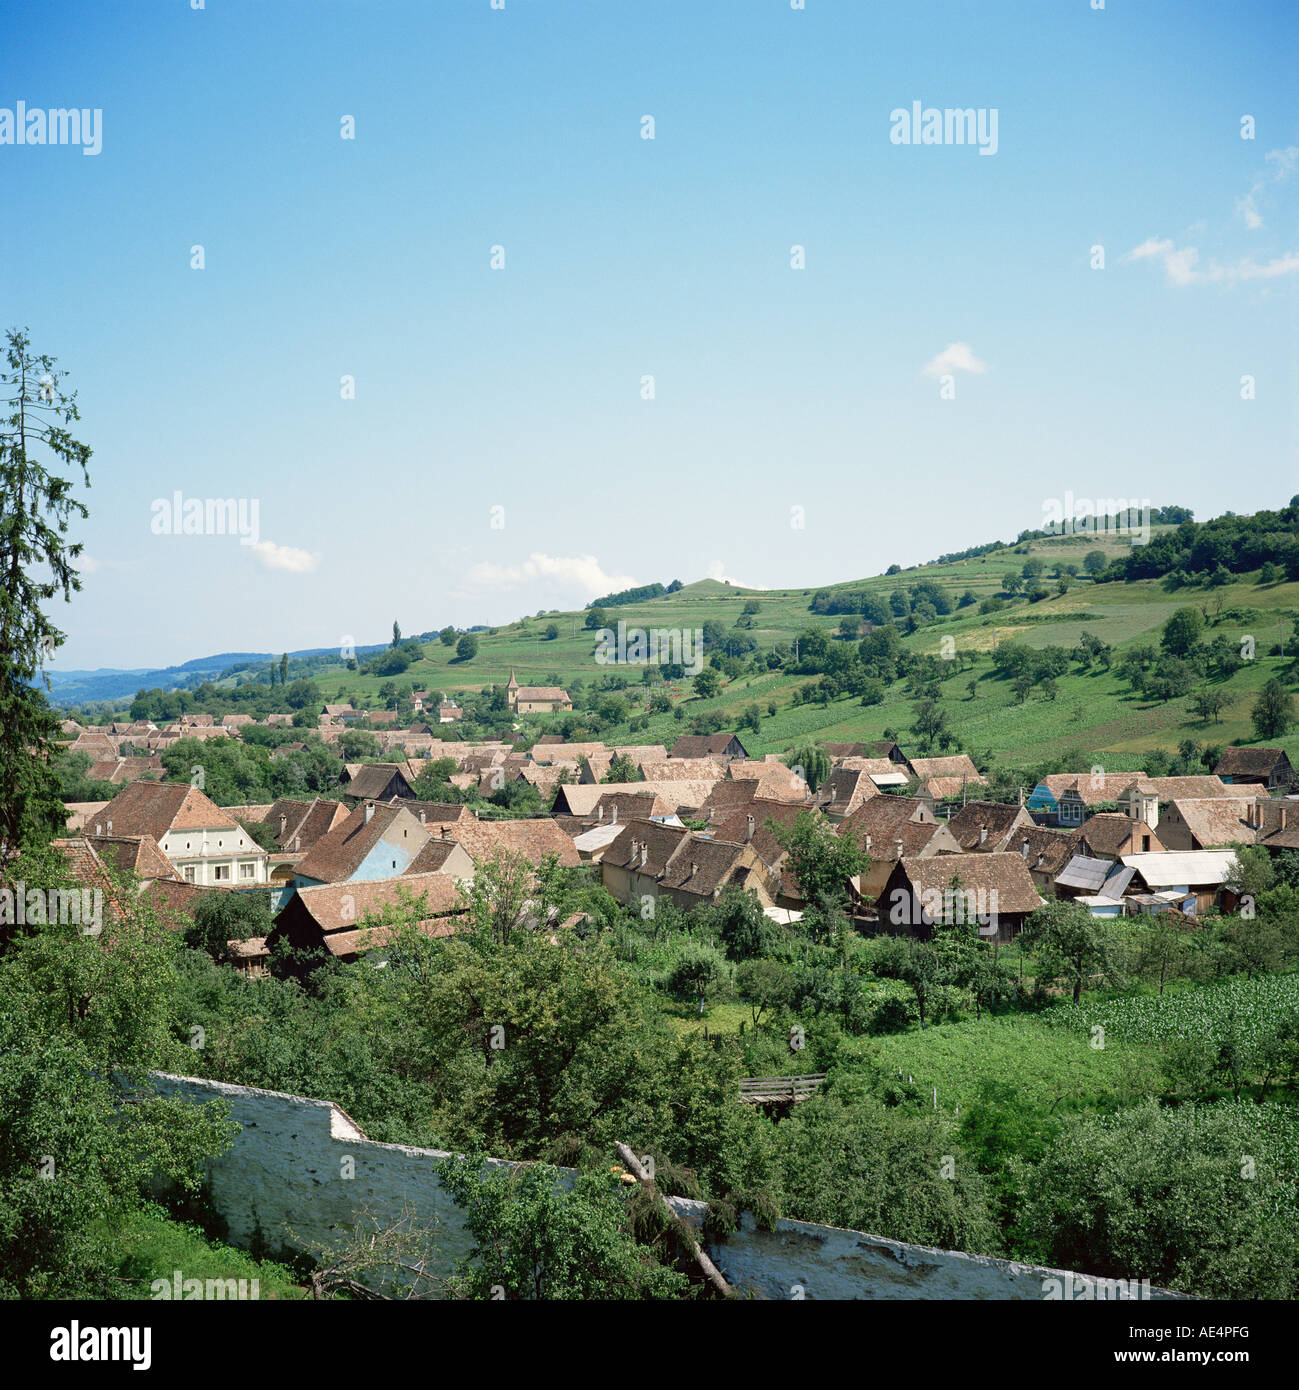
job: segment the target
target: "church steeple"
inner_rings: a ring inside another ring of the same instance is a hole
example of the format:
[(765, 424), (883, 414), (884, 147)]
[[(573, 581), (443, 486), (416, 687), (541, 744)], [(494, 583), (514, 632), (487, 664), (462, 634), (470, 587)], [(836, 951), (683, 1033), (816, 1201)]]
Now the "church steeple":
[(517, 690), (519, 687), (515, 674), (514, 668), (512, 668), (507, 690)]

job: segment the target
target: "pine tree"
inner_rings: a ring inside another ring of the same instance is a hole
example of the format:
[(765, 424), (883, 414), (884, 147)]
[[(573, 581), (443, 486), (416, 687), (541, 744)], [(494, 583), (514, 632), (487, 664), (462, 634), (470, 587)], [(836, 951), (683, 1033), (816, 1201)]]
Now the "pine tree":
[(7, 409), (0, 423), (0, 861), (34, 838), (60, 830), (65, 816), (49, 757), (61, 727), (36, 681), (65, 636), (41, 609), (42, 603), (61, 594), (66, 602), (82, 584), (73, 563), (83, 546), (66, 542), (70, 518), (87, 516), (86, 507), (71, 494), (78, 471), (88, 488), (89, 447), (75, 439), (66, 427), (79, 418), (75, 396), (63, 393), (53, 357), (32, 352), (26, 331), (13, 328), (6, 333), (5, 369), (0, 375)]

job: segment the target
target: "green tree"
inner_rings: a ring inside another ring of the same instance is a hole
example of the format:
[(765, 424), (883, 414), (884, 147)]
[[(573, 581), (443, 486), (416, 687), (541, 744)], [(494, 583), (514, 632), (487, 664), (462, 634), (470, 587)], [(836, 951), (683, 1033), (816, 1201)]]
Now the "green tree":
[(443, 646), (448, 647), (455, 645), (457, 638), (456, 628), (448, 625), (439, 631), (438, 636), (440, 641)]
[(696, 998), (699, 1015), (703, 1014), (706, 997), (717, 992), (729, 982), (730, 972), (725, 959), (713, 948), (688, 938), (683, 943), (667, 974), (665, 983), (669, 991), (679, 999)]
[(195, 949), (204, 951), (216, 962), (225, 962), (232, 958), (229, 943), (256, 937), (265, 937), (273, 926), (267, 899), (260, 894), (242, 893), (215, 890), (202, 896), (193, 909), (193, 925), (185, 931), (185, 943)]
[(65, 817), (49, 755), (60, 725), (34, 681), (65, 637), (42, 609), (43, 602), (61, 595), (66, 602), (82, 583), (73, 563), (82, 553), (81, 543), (67, 543), (69, 522), (88, 513), (71, 492), (78, 478), (88, 486), (89, 447), (75, 439), (67, 427), (79, 418), (75, 394), (64, 393), (53, 357), (32, 353), (26, 332), (15, 329), (6, 334), (5, 367), (0, 380), (6, 388), (6, 412), (0, 422), (0, 863), (32, 839), (60, 830)]
[(783, 759), (784, 765), (797, 772), (812, 791), (816, 791), (831, 773), (831, 761), (829, 755), (817, 744), (808, 742), (796, 745), (787, 752)]
[(1288, 693), (1278, 679), (1272, 678), (1261, 689), (1251, 712), (1251, 717), (1256, 737), (1260, 739), (1278, 738), (1284, 735), (1295, 722), (1295, 709), (1293, 696)]
[(560, 634), (560, 629), (556, 623), (551, 622), (546, 625), (544, 632), (545, 640), (550, 641), (556, 640)]
[(474, 658), (478, 652), (478, 640), (472, 633), (465, 633), (459, 639), (456, 645), (457, 660), (466, 662)]
[(401, 630), (398, 622), (395, 619), (392, 626), (392, 639), (390, 644), (393, 649), (398, 648), (401, 644), (402, 639)]
[(694, 695), (702, 699), (708, 699), (714, 697), (721, 689), (721, 679), (720, 674), (714, 666), (707, 666), (694, 677), (693, 686)]
[(1107, 561), (1104, 552), (1097, 550), (1091, 550), (1085, 556), (1083, 562), (1083, 568), (1090, 577), (1094, 579), (1107, 567)]
[(482, 1155), (445, 1159), (440, 1167), (440, 1181), (463, 1210), (473, 1246), (450, 1283), (453, 1296), (488, 1300), (501, 1288), (507, 1300), (583, 1300), (672, 1299), (682, 1297), (690, 1287), (687, 1277), (661, 1262), (659, 1245), (639, 1241), (632, 1227), (632, 1213), (615, 1177), (606, 1172), (583, 1172), (569, 1189), (557, 1169), (541, 1164), (514, 1170), (489, 1169)]
[(1034, 951), (1039, 991), (1059, 980), (1071, 988), (1074, 1002), (1078, 1001), (1084, 986), (1096, 980), (1107, 987), (1115, 987), (1123, 983), (1123, 962), (1120, 941), (1113, 923), (1093, 916), (1083, 905), (1063, 900), (1050, 900), (1027, 916), (1020, 937), (1021, 943)]
[(1203, 616), (1198, 608), (1185, 607), (1178, 610), (1165, 623), (1162, 631), (1161, 642), (1163, 650), (1176, 657), (1184, 657), (1190, 654), (1198, 643), (1204, 624)]

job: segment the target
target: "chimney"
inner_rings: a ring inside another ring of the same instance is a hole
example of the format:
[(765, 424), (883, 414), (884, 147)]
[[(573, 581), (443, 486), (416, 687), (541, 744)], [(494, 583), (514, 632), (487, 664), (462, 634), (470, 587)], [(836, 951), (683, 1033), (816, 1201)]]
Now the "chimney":
[(96, 823), (94, 832), (96, 836), (102, 836), (102, 826), (100, 823)]
[(113, 829), (113, 824), (110, 818), (107, 822), (107, 835), (111, 837)]
[(419, 809), (419, 821), (421, 825), (426, 825), (426, 813), (424, 808)]
[(903, 841), (899, 839), (895, 841), (896, 858), (899, 862), (903, 856)]
[(604, 816), (604, 807), (602, 802), (597, 808), (597, 821), (603, 822)]
[(648, 855), (648, 847), (647, 842), (642, 842), (640, 846), (640, 863), (642, 867), (647, 863)]
[(746, 831), (745, 836), (746, 842), (751, 842), (754, 832), (754, 818), (751, 814), (746, 817)]
[(287, 826), (287, 817), (285, 814), (281, 814), (279, 819), (280, 821), (280, 833), (281, 837), (285, 833)]
[(988, 837), (988, 832), (986, 826), (981, 826), (979, 833), (979, 846), (981, 847), (985, 844)]
[(1287, 826), (1287, 808), (1283, 806), (1279, 810), (1279, 830), (1285, 830)]
[(296, 854), (300, 849), (300, 836), (295, 835), (294, 844), (294, 851)]
[(865, 837), (864, 848), (866, 853), (869, 854), (871, 850), (872, 842), (872, 836), (868, 833)]
[(698, 866), (696, 861), (691, 861), (690, 868), (690, 877), (692, 878), (698, 873)]
[(1026, 835), (1021, 842), (1021, 855), (1026, 862), (1030, 857), (1030, 841)]
[(375, 808), (373, 801), (367, 801), (364, 806), (364, 823), (368, 825), (371, 821), (373, 817)]
[(610, 809), (610, 824), (616, 824), (618, 819), (618, 808), (615, 802)]

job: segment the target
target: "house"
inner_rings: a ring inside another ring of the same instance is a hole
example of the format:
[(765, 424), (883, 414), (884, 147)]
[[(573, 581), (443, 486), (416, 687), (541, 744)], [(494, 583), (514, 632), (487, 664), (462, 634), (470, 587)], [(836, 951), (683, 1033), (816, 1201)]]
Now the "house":
[(1053, 893), (1056, 878), (1082, 846), (1079, 842), (1080, 830), (1063, 832), (1036, 826), (1017, 830), (1008, 849), (1019, 851), (1026, 864), (1034, 883), (1042, 893)]
[[(1098, 813), (1085, 821), (1082, 826), (1071, 833), (1070, 842), (1076, 846), (1077, 852), (1093, 858), (1115, 861), (1127, 853), (1157, 852), (1174, 846), (1167, 845), (1156, 831), (1154, 826), (1140, 817), (1122, 813)], [(1056, 834), (1049, 830), (1044, 834)]]
[(106, 781), (119, 786), (138, 780), (148, 775), (152, 775), (153, 780), (159, 780), (163, 772), (161, 757), (121, 757), (93, 762), (85, 775), (89, 780)]
[(446, 875), (466, 884), (472, 883), (475, 875), (475, 863), (468, 850), (454, 837), (455, 827), (450, 822), (440, 822), (430, 827), (430, 837), (411, 863), (404, 876), (430, 874)]
[(865, 772), (879, 790), (904, 788), (910, 779), (903, 764), (885, 758), (865, 757), (847, 757), (836, 760), (833, 771), (848, 771)]
[(1215, 775), (1198, 776), (1154, 777), (1145, 780), (1154, 788), (1160, 802), (1166, 802), (1176, 798), (1239, 797), (1244, 793), (1232, 789)]
[(311, 849), (294, 867), (293, 882), (298, 888), (320, 884), (395, 878), (404, 874), (430, 837), (430, 830), (400, 803), (377, 804), (367, 800), (317, 840)]
[(386, 946), (391, 941), (391, 927), (376, 923), (381, 914), (419, 912), (415, 925), (422, 934), (432, 937), (451, 935), (466, 909), (455, 880), (447, 875), (432, 873), (355, 882), (299, 887), (278, 914), (265, 942), (269, 953), (286, 943), (296, 958), (288, 969), (295, 975), (305, 974), (323, 959), (356, 960), (366, 952)]
[(67, 813), (65, 828), (71, 832), (79, 831), (108, 805), (109, 801), (91, 801), (89, 802), (64, 802), (64, 808)]
[(1257, 826), (1257, 842), (1274, 854), (1287, 850), (1299, 850), (1299, 807), (1282, 801), (1278, 804), (1260, 802), (1255, 803), (1255, 819)]
[(717, 733), (709, 735), (682, 735), (676, 741), (667, 755), (672, 758), (717, 758), (728, 761), (735, 759), (745, 759), (749, 756), (737, 734)]
[(729, 779), (754, 781), (759, 785), (755, 795), (765, 798), (794, 802), (807, 802), (811, 797), (810, 789), (800, 774), (778, 762), (733, 759), (726, 765)]
[(970, 757), (966, 753), (948, 756), (908, 759), (906, 765), (913, 778), (923, 785), (930, 784), (927, 788), (937, 801), (964, 795), (966, 788), (987, 785), (987, 779), (979, 773)]
[(438, 724), (445, 724), (452, 723), (463, 718), (463, 709), (453, 701), (443, 699), (438, 706)]
[(507, 690), (507, 699), (510, 710), (515, 713), (551, 713), (571, 710), (573, 706), (567, 692), (559, 687), (520, 686), (512, 668)]
[(223, 715), (220, 721), (221, 726), (230, 729), (238, 729), (255, 722), (253, 715), (235, 713)]
[(177, 722), (182, 729), (207, 728), (214, 728), (215, 720), (211, 713), (193, 713), (191, 714), (182, 714)]
[(268, 855), (225, 809), (219, 808), (202, 791), (183, 783), (158, 783), (138, 781), (128, 785), (85, 827), (94, 837), (151, 836), (184, 881), (204, 886), (241, 886), (264, 885), (268, 882)]
[(613, 793), (647, 794), (656, 797), (665, 809), (665, 813), (697, 812), (703, 807), (714, 787), (722, 784), (714, 781), (669, 781), (596, 784), (564, 784), (557, 788), (552, 814), (591, 817), (603, 796)]
[(1088, 909), (1093, 916), (1115, 918), (1123, 915), (1123, 898), (1135, 874), (1135, 869), (1118, 861), (1092, 858), (1080, 853), (1073, 856), (1065, 867), (1056, 877), (1054, 887), (1057, 896), (1077, 901)]
[(655, 821), (633, 820), (606, 850), (600, 864), (603, 887), (625, 904), (639, 904), (665, 897), (683, 909), (716, 900), (728, 886), (756, 889), (764, 905), (773, 905), (768, 874), (752, 845), (721, 841)]
[(947, 823), (938, 819), (929, 801), (898, 796), (881, 796), (864, 802), (837, 828), (840, 836), (851, 836), (869, 859), (866, 869), (859, 875), (855, 886), (861, 898), (871, 903), (877, 900), (900, 859), (959, 854), (961, 850)]
[(359, 718), (359, 714), (350, 703), (324, 703), (318, 714), (323, 722), (333, 723)]
[[(1058, 786), (1056, 798), (1055, 821), (1062, 826), (1080, 826), (1095, 809), (1112, 805), (1127, 799), (1133, 787), (1139, 783), (1146, 784), (1148, 794), (1158, 795), (1150, 786), (1145, 774), (1137, 772), (1112, 774), (1098, 773), (1064, 774), (1064, 784)], [(1056, 778), (1049, 777), (1044, 781), (1049, 786)]]
[(1273, 748), (1249, 748), (1232, 746), (1226, 748), (1214, 769), (1214, 775), (1227, 784), (1260, 786), (1270, 791), (1291, 786), (1295, 780), (1294, 769), (1284, 750)]
[(1166, 849), (1179, 851), (1224, 848), (1238, 844), (1253, 844), (1257, 838), (1254, 798), (1182, 798), (1171, 801), (1164, 809), (1159, 824), (1160, 839)]
[(1211, 911), (1220, 903), (1228, 907), (1234, 898), (1224, 887), (1231, 875), (1235, 857), (1233, 849), (1190, 851), (1167, 851), (1159, 853), (1124, 855), (1121, 863), (1137, 871), (1133, 887), (1150, 895), (1176, 894), (1184, 912), (1193, 915)]
[(815, 798), (816, 807), (836, 825), (848, 818), (865, 800), (882, 795), (870, 775), (862, 770), (851, 770), (843, 767), (834, 769), (818, 789)]
[(270, 826), (278, 849), (290, 852), (308, 852), (317, 841), (349, 816), (348, 808), (341, 802), (315, 796), (310, 800), (282, 798), (271, 804), (262, 820)]
[(890, 740), (848, 743), (840, 742), (828, 742), (821, 745), (822, 749), (835, 761), (847, 758), (858, 758), (888, 761), (900, 765), (905, 765), (906, 760), (898, 744)]
[(750, 845), (770, 875), (767, 890), (772, 899), (771, 905), (779, 909), (800, 910), (805, 904), (805, 894), (788, 862), (788, 852), (782, 839), (793, 829), (799, 815), (810, 814), (808, 807), (786, 802), (756, 798), (746, 805), (711, 823), (705, 833), (717, 840), (729, 843)]
[[(1035, 788), (1025, 803), (1026, 808), (1050, 824), (1080, 825), (1092, 807), (1123, 800), (1133, 784), (1146, 778), (1145, 772), (1104, 773), (1100, 770), (1089, 773), (1068, 773), (1047, 775)], [(1060, 799), (1067, 793), (1072, 793), (1067, 813), (1061, 810)]]
[(899, 859), (877, 900), (880, 928), (929, 939), (936, 924), (973, 924), (984, 938), (1008, 942), (1020, 931), (1027, 916), (1043, 904), (1023, 857), (1017, 853), (968, 853)]
[(394, 798), (414, 799), (414, 792), (404, 773), (403, 764), (389, 763), (347, 764), (341, 777), (344, 797), (355, 802), (367, 800), (388, 801)]
[(963, 852), (1001, 852), (1014, 847), (1011, 842), (1017, 831), (1034, 827), (1035, 823), (1032, 817), (1022, 806), (984, 801), (970, 801), (948, 819), (947, 826)]
[(465, 847), (475, 864), (480, 864), (500, 853), (519, 856), (535, 867), (540, 867), (547, 858), (554, 856), (562, 867), (576, 867), (582, 862), (572, 840), (551, 818), (488, 821), (476, 818), (447, 827), (447, 834)]

